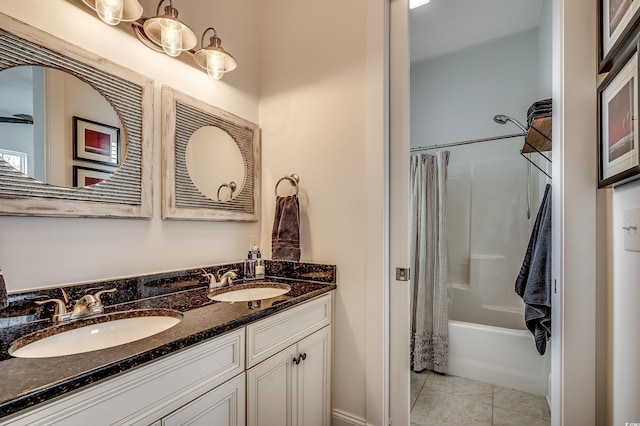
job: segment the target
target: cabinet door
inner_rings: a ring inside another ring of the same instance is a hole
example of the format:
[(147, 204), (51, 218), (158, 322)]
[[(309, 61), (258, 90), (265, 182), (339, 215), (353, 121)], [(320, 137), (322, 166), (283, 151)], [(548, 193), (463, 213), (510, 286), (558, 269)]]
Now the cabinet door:
[(295, 419), (292, 414), (297, 403), (295, 393), (293, 389), (294, 382), (293, 359), (297, 355), (296, 346), (292, 345), (247, 371), (247, 418), (249, 426), (296, 426)]
[(210, 391), (167, 416), (162, 421), (162, 426), (183, 426), (187, 425), (200, 426), (245, 426), (245, 374), (240, 374), (229, 381)]
[(298, 351), (297, 355), (301, 359), (298, 365), (294, 365), (297, 383), (297, 424), (307, 426), (330, 426), (331, 394), (331, 340), (330, 327), (325, 327), (297, 343)]

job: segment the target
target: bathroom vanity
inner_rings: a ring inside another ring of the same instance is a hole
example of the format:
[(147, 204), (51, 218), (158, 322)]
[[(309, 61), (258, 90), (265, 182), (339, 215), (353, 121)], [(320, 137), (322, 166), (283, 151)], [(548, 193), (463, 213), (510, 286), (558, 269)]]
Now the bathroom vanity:
[(46, 358), (6, 358), (0, 362), (3, 373), (0, 394), (0, 425), (69, 425), (93, 423), (125, 425), (132, 424), (175, 425), (186, 424), (247, 425), (267, 424), (329, 425), (331, 404), (331, 331), (334, 279), (325, 282), (268, 276), (267, 281), (286, 282), (292, 290), (283, 296), (262, 300), (260, 304), (216, 302), (208, 299), (206, 285), (118, 305), (118, 309), (174, 308), (183, 314), (180, 323), (158, 334), (126, 344), (91, 352)]

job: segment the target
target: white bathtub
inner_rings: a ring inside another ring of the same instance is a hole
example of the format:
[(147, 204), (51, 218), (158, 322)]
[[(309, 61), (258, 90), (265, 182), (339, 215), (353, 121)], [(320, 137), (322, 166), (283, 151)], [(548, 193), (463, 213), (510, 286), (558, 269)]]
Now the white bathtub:
[(538, 395), (546, 395), (548, 376), (550, 369), (549, 354), (551, 350), (548, 346), (545, 356), (540, 356), (535, 347), (533, 337), (528, 330), (518, 330), (464, 322), (449, 319), (449, 347), (448, 374), (486, 382)]

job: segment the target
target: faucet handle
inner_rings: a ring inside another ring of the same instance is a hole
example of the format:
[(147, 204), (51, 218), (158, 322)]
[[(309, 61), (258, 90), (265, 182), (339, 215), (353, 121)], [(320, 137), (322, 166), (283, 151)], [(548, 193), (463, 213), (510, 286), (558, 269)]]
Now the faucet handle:
[(98, 305), (102, 305), (102, 302), (100, 298), (102, 294), (108, 293), (112, 293), (117, 291), (117, 288), (110, 288), (112, 289), (102, 290), (97, 292), (92, 296), (95, 298), (97, 306)]
[(63, 320), (70, 316), (66, 309), (66, 306), (63, 300), (59, 299), (47, 299), (45, 300), (35, 300), (34, 302), (39, 305), (42, 305), (48, 303), (55, 303), (54, 314), (52, 317), (52, 319), (55, 323)]

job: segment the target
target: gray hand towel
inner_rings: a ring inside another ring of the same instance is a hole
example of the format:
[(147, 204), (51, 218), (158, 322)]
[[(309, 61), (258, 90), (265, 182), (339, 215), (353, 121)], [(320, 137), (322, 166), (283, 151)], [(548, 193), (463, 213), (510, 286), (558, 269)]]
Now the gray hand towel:
[(8, 297), (5, 282), (2, 274), (0, 270), (0, 309), (5, 309), (8, 305)]
[(525, 324), (534, 336), (536, 348), (542, 356), (546, 350), (546, 343), (551, 334), (551, 302), (552, 286), (551, 249), (552, 245), (551, 230), (551, 185), (547, 184), (544, 195), (534, 226), (520, 272), (515, 283), (515, 291), (523, 300), (525, 304)]
[(300, 261), (300, 223), (299, 202), (296, 195), (282, 197), (278, 196), (276, 199), (276, 208), (272, 233), (272, 260)]

